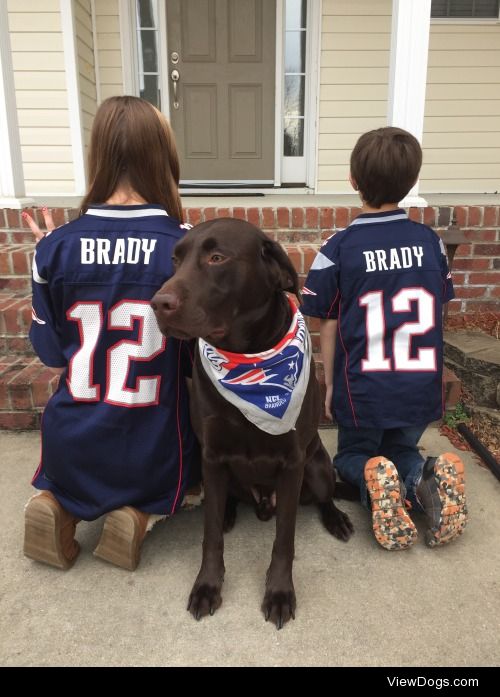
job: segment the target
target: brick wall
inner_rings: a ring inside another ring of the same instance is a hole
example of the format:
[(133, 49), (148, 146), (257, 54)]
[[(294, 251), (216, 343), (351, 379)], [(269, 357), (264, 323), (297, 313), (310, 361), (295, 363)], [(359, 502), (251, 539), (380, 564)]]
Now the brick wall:
[(458, 247), (453, 265), (453, 277), (456, 299), (450, 303), (450, 313), (462, 313), (471, 314), (486, 310), (498, 311), (500, 307), (500, 206), (461, 206), (454, 209), (457, 224), (467, 238), (467, 243)]
[[(500, 305), (500, 206), (443, 206), (409, 209), (410, 218), (434, 227), (438, 233), (442, 233), (455, 221), (468, 241), (457, 248), (453, 265), (453, 278), (457, 298), (450, 303), (449, 313), (471, 313), (487, 310), (498, 310)], [(360, 213), (360, 208), (292, 207), (249, 207), (219, 208), (215, 207), (195, 208), (187, 206), (185, 210), (186, 221), (195, 224), (218, 217), (232, 217), (244, 219), (260, 227), (273, 238), (284, 245), (301, 278), (305, 277), (317, 250), (322, 241), (336, 230), (344, 227)], [(31, 233), (17, 210), (0, 208), (0, 289), (6, 285), (5, 278), (9, 278), (8, 288), (23, 288), (21, 275), (28, 274), (33, 241)], [(56, 224), (60, 225), (78, 215), (75, 209), (53, 209), (53, 216)], [(41, 210), (30, 210), (42, 224)]]
[[(18, 210), (0, 209), (0, 428), (15, 429), (37, 428), (43, 406), (56, 387), (58, 378), (35, 358), (27, 336), (31, 320), (31, 259), (34, 247), (32, 233), (22, 219)], [(440, 234), (448, 229), (453, 220), (460, 226), (466, 241), (457, 248), (454, 263), (454, 279), (457, 297), (450, 305), (450, 314), (472, 314), (478, 311), (492, 310), (500, 314), (500, 206), (443, 207), (412, 208), (409, 212), (411, 218), (433, 226)], [(303, 282), (322, 240), (344, 227), (359, 214), (360, 208), (294, 207), (241, 207), (227, 208), (207, 207), (203, 209), (187, 206), (185, 210), (186, 221), (194, 224), (217, 217), (231, 216), (247, 220), (258, 226), (283, 245)], [(76, 209), (53, 209), (54, 221), (59, 225), (77, 216)], [(318, 320), (308, 319), (314, 351), (319, 352)], [(30, 211), (43, 227), (41, 210)], [(317, 362), (318, 379), (323, 382), (322, 364)]]
[[(454, 223), (460, 227), (468, 241), (456, 248), (453, 269), (456, 299), (450, 303), (449, 313), (474, 313), (479, 311), (500, 309), (500, 206), (442, 206), (422, 208), (410, 208), (408, 212), (412, 219), (429, 225), (441, 234)], [(210, 207), (203, 209), (186, 207), (186, 221), (194, 224), (217, 217), (231, 216), (245, 219), (261, 228), (272, 237), (284, 245), (301, 278), (305, 277), (317, 250), (322, 241), (336, 230), (346, 227), (360, 212), (360, 208), (324, 208), (311, 207), (299, 208), (272, 207), (252, 208), (222, 208)]]
[[(410, 218), (434, 227), (440, 235), (455, 221), (468, 241), (457, 248), (453, 265), (453, 277), (457, 298), (450, 303), (449, 313), (471, 313), (487, 310), (498, 310), (500, 305), (500, 206), (443, 206), (409, 209)], [(218, 217), (232, 217), (244, 219), (260, 227), (273, 238), (284, 245), (301, 278), (305, 277), (317, 250), (322, 241), (336, 230), (344, 227), (359, 214), (360, 208), (276, 207), (195, 208), (187, 206), (185, 210), (186, 221), (195, 224)], [(23, 288), (22, 276), (28, 274), (33, 242), (31, 232), (17, 210), (0, 208), (0, 287)], [(60, 225), (78, 215), (75, 209), (53, 209), (53, 216), (56, 224)], [(42, 223), (41, 211), (37, 209), (29, 211)]]

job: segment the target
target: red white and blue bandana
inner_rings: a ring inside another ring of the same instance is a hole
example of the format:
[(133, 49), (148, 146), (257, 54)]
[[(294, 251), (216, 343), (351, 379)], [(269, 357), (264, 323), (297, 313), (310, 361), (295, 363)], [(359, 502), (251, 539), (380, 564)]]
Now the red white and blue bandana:
[(264, 352), (255, 354), (241, 354), (225, 351), (212, 346), (202, 339), (198, 339), (202, 366), (214, 386), (223, 397), (237, 408), (251, 422), (260, 429), (272, 435), (284, 434), (295, 428), (309, 380), (311, 356), (310, 338), (303, 316), (289, 298), (293, 314), (291, 325), (286, 334), (275, 347)]

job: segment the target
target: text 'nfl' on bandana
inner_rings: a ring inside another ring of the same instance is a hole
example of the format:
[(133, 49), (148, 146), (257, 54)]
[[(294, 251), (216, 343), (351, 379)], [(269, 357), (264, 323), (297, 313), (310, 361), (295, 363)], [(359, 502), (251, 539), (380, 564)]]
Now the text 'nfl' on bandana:
[(289, 298), (293, 314), (289, 330), (275, 347), (264, 352), (255, 354), (238, 354), (222, 350), (212, 346), (202, 339), (198, 339), (202, 366), (214, 386), (225, 400), (232, 404), (251, 422), (260, 429), (272, 435), (284, 434), (295, 428), (309, 380), (311, 357), (310, 338), (303, 316)]

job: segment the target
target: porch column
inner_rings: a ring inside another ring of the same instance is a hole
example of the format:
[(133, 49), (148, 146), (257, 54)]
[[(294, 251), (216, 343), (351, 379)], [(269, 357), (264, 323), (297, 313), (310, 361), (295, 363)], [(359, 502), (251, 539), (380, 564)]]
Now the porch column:
[[(388, 111), (388, 125), (402, 128), (410, 132), (422, 143), (424, 116), (431, 6), (431, 0), (393, 0)], [(419, 181), (416, 184), (402, 203), (405, 206), (427, 206), (426, 201), (419, 196)]]
[(24, 178), (17, 115), (13, 68), (12, 64), (9, 31), (7, 2), (0, 2), (0, 154), (0, 207), (13, 208), (22, 208), (32, 204), (33, 200), (25, 197)]
[(69, 121), (74, 170), (75, 190), (74, 195), (84, 195), (86, 190), (85, 177), (85, 165), (80, 86), (78, 63), (76, 33), (74, 12), (75, 6), (74, 1), (60, 0), (60, 7), (67, 91), (69, 110)]

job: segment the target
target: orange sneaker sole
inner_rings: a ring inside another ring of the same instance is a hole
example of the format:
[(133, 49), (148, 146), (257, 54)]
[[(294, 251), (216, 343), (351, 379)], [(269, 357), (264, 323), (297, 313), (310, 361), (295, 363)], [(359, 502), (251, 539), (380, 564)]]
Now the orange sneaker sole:
[(364, 472), (366, 486), (371, 500), (372, 512), (372, 525), (376, 540), (383, 547), (388, 550), (401, 550), (409, 547), (417, 540), (417, 530), (407, 513), (401, 495), (399, 475), (393, 463), (382, 456), (378, 456), (367, 460)]

